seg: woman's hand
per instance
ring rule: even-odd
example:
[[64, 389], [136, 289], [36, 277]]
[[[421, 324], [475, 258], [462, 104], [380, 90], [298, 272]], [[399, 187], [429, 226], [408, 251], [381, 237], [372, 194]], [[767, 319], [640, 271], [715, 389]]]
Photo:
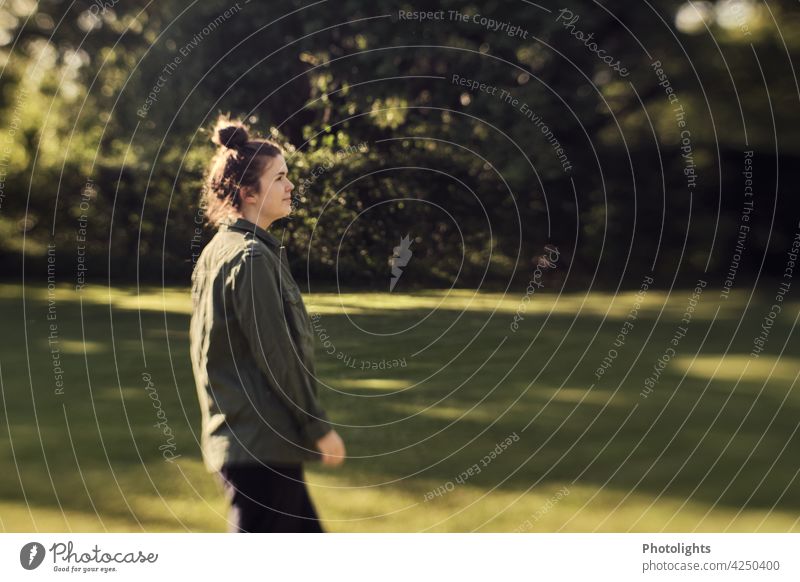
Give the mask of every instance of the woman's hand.
[[333, 466], [333, 467], [341, 465], [345, 458], [346, 454], [344, 442], [335, 430], [331, 430], [324, 436], [317, 441], [316, 445], [322, 456], [321, 460], [324, 465]]

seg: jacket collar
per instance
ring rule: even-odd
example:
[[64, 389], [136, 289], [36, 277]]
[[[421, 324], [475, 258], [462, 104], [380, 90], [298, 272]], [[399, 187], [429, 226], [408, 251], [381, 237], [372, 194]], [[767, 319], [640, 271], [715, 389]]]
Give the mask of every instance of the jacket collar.
[[266, 230], [243, 218], [239, 218], [234, 222], [225, 226], [231, 230], [237, 230], [243, 232], [248, 232], [253, 233], [261, 240], [269, 246], [279, 249], [283, 247], [283, 246], [280, 240], [272, 234], [266, 231]]

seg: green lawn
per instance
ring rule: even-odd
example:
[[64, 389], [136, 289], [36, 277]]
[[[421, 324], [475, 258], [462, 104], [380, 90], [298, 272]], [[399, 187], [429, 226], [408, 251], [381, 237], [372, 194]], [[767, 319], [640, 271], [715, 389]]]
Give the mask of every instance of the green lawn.
[[[310, 312], [319, 312], [334, 356], [318, 341], [317, 368], [324, 403], [353, 456], [337, 471], [309, 465], [307, 475], [321, 516], [332, 531], [800, 531], [799, 389], [795, 384], [800, 362], [797, 337], [789, 337], [799, 304], [786, 302], [760, 359], [750, 361], [751, 345], [772, 302], [734, 294], [723, 304], [709, 285], [688, 330], [648, 399], [639, 394], [679, 323], [690, 291], [650, 292], [609, 373], [597, 382], [594, 372], [608, 352], [633, 303], [633, 293], [534, 295], [516, 332], [509, 328], [523, 294], [428, 291], [411, 293], [311, 294], [305, 297]], [[199, 415], [188, 354], [189, 296], [185, 289], [87, 287], [81, 295], [61, 286], [55, 292], [55, 320], [48, 320], [48, 290], [42, 285], [22, 287], [0, 284], [0, 375], [3, 413], [0, 417], [0, 531], [225, 531], [225, 504], [215, 478], [205, 471], [199, 456]], [[176, 462], [166, 462], [158, 448], [165, 443], [143, 375], [148, 372], [175, 440]], [[371, 361], [405, 359], [407, 366], [373, 370], [347, 367], [336, 353]], [[57, 395], [51, 348], [58, 346], [65, 389]], [[480, 461], [514, 432], [519, 438], [487, 463]], [[455, 478], [477, 463], [479, 469], [459, 484]], [[57, 344], [47, 344], [52, 323], [57, 325]]]

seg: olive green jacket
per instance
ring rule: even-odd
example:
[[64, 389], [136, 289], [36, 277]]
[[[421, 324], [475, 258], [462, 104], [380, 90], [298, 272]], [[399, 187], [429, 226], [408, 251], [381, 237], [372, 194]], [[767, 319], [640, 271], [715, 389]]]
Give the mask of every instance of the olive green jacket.
[[202, 451], [207, 470], [216, 472], [225, 464], [254, 463], [298, 463], [321, 458], [314, 444], [332, 428], [318, 400], [315, 376], [313, 329], [298, 287], [288, 268], [285, 249], [274, 235], [244, 219], [239, 219], [231, 225], [223, 225], [199, 256], [192, 277], [193, 311], [190, 326], [190, 350], [202, 418]]

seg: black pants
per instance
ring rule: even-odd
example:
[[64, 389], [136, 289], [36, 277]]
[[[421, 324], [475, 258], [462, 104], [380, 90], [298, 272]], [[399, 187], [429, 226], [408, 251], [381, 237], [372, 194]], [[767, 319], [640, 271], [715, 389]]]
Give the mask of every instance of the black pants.
[[245, 533], [251, 532], [297, 532], [320, 533], [324, 532], [305, 484], [302, 465], [279, 465], [241, 464], [224, 466], [220, 473], [226, 496], [230, 504], [229, 531]]

